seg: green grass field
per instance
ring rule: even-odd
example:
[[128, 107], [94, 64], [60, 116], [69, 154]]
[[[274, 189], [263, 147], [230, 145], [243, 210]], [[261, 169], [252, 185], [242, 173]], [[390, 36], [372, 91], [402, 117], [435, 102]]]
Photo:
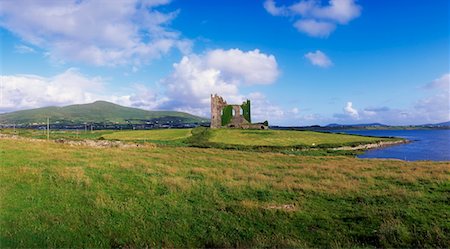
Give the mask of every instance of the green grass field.
[[[364, 144], [374, 143], [382, 141], [391, 141], [399, 139], [386, 138], [368, 137], [353, 135], [324, 133], [308, 131], [272, 130], [252, 130], [230, 129], [209, 129], [200, 127], [193, 129], [173, 129], [139, 130], [116, 131], [110, 130], [85, 131], [67, 130], [52, 130], [50, 134], [50, 140], [63, 139], [73, 140], [94, 139], [120, 140], [131, 142], [148, 142], [161, 145], [178, 146], [188, 146], [208, 148], [234, 149], [238, 150], [292, 152], [292, 150], [320, 149], [320, 151], [308, 152], [301, 153], [329, 154], [330, 153], [335, 155], [341, 153], [329, 149], [344, 146], [354, 146]], [[44, 130], [18, 129], [14, 133], [12, 129], [5, 129], [0, 132], [4, 134], [15, 134], [24, 137], [43, 139], [47, 137]], [[357, 152], [345, 152], [353, 156]]]
[[106, 139], [113, 139], [127, 141], [145, 140], [152, 141], [169, 141], [183, 139], [188, 137], [192, 135], [191, 133], [192, 129], [161, 129], [159, 130], [149, 130], [127, 131], [122, 131], [110, 133], [103, 136]]
[[218, 129], [213, 131], [210, 140], [211, 142], [228, 144], [239, 145], [270, 146], [283, 146], [304, 145], [311, 146], [327, 144], [342, 144], [359, 142], [363, 143], [367, 143], [380, 141], [380, 138], [369, 137], [349, 135], [340, 134], [322, 133], [307, 131], [272, 130], [250, 130], [228, 129]]
[[[96, 130], [92, 131], [78, 130], [50, 130], [50, 140], [63, 139], [73, 140], [94, 139], [92, 140], [98, 139], [104, 135], [109, 134], [116, 131], [110, 130]], [[47, 134], [45, 130], [27, 129], [15, 129], [15, 131], [12, 129], [2, 129], [0, 132], [2, 134], [13, 135], [17, 135], [21, 137], [39, 139], [47, 139]]]
[[41, 142], [0, 138], [0, 244], [2, 248], [15, 247], [86, 247], [90, 248], [111, 247], [141, 248], [146, 247], [381, 247], [415, 248], [419, 247], [450, 248], [450, 215], [448, 208], [450, 193], [450, 163], [426, 162], [407, 162], [392, 160], [363, 160], [341, 156], [302, 156], [229, 150], [191, 148], [187, 147], [105, 148], [77, 147], [45, 141]]

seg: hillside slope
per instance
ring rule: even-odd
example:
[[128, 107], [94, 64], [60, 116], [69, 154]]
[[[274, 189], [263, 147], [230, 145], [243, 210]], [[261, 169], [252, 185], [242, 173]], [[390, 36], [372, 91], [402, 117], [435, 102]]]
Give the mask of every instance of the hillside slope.
[[63, 107], [46, 107], [34, 109], [18, 111], [4, 114], [0, 114], [0, 123], [7, 124], [15, 123], [16, 124], [22, 124], [41, 123], [45, 122], [48, 116], [52, 121], [50, 122], [77, 123], [91, 122], [98, 123], [127, 123], [127, 120], [143, 120], [166, 119], [170, 118], [180, 120], [184, 123], [208, 121], [207, 119], [192, 115], [187, 113], [171, 111], [150, 111], [134, 108], [126, 107], [104, 101], [97, 101], [93, 103], [87, 104], [72, 105]]

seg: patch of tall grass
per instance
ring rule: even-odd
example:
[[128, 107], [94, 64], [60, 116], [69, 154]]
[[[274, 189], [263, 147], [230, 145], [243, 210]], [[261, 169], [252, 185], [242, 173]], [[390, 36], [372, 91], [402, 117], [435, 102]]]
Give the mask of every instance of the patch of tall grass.
[[5, 247], [87, 247], [92, 248], [109, 247], [347, 247], [448, 248], [450, 239], [448, 204], [450, 184], [450, 164], [446, 162], [407, 162], [392, 160], [363, 160], [342, 156], [301, 156], [267, 152], [263, 153], [209, 148], [173, 147], [103, 148], [77, 147], [49, 142], [0, 139], [0, 246]]

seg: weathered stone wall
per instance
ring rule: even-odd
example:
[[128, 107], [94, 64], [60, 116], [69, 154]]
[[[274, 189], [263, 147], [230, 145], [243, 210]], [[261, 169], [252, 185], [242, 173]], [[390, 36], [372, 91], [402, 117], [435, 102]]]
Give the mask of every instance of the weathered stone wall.
[[222, 112], [223, 108], [227, 105], [226, 101], [222, 100], [224, 99], [216, 94], [215, 95], [211, 95], [211, 128], [221, 128], [222, 126]]
[[225, 125], [226, 127], [235, 128], [243, 128], [243, 125], [247, 125], [250, 124], [244, 117], [241, 113], [241, 109], [242, 110], [240, 105], [229, 105], [232, 109], [232, 114], [231, 119], [229, 123]]
[[250, 100], [245, 101], [242, 105], [228, 105], [226, 101], [222, 100], [224, 99], [216, 94], [211, 96], [211, 128], [220, 128], [225, 127], [232, 128], [255, 129], [267, 129], [269, 126], [262, 124], [252, 124], [251, 121], [250, 104]]

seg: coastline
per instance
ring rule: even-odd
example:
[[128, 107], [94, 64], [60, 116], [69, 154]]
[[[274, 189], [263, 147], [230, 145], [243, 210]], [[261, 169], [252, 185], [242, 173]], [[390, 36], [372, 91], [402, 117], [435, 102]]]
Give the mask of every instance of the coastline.
[[391, 146], [397, 145], [410, 143], [412, 141], [405, 139], [401, 139], [403, 140], [389, 141], [383, 141], [375, 143], [371, 143], [362, 145], [354, 146], [356, 147], [347, 146], [332, 148], [332, 150], [363, 150], [376, 149]]
[[[0, 139], [7, 139], [24, 140], [34, 142], [50, 142], [62, 144], [67, 144], [71, 146], [84, 146], [101, 148], [102, 147], [124, 147], [128, 148], [137, 147], [143, 147], [142, 144], [119, 141], [101, 140], [90, 140], [92, 139], [76, 140], [60, 139], [52, 140], [40, 139], [24, 137], [17, 135], [4, 134], [0, 133]], [[380, 148], [402, 144], [410, 143], [411, 141], [404, 139], [393, 141], [382, 141], [374, 143], [371, 143], [354, 146], [344, 146], [332, 148], [329, 148], [329, 150], [338, 151], [351, 151], [375, 149]], [[300, 149], [303, 151], [320, 150], [320, 148], [308, 148], [306, 149]]]

